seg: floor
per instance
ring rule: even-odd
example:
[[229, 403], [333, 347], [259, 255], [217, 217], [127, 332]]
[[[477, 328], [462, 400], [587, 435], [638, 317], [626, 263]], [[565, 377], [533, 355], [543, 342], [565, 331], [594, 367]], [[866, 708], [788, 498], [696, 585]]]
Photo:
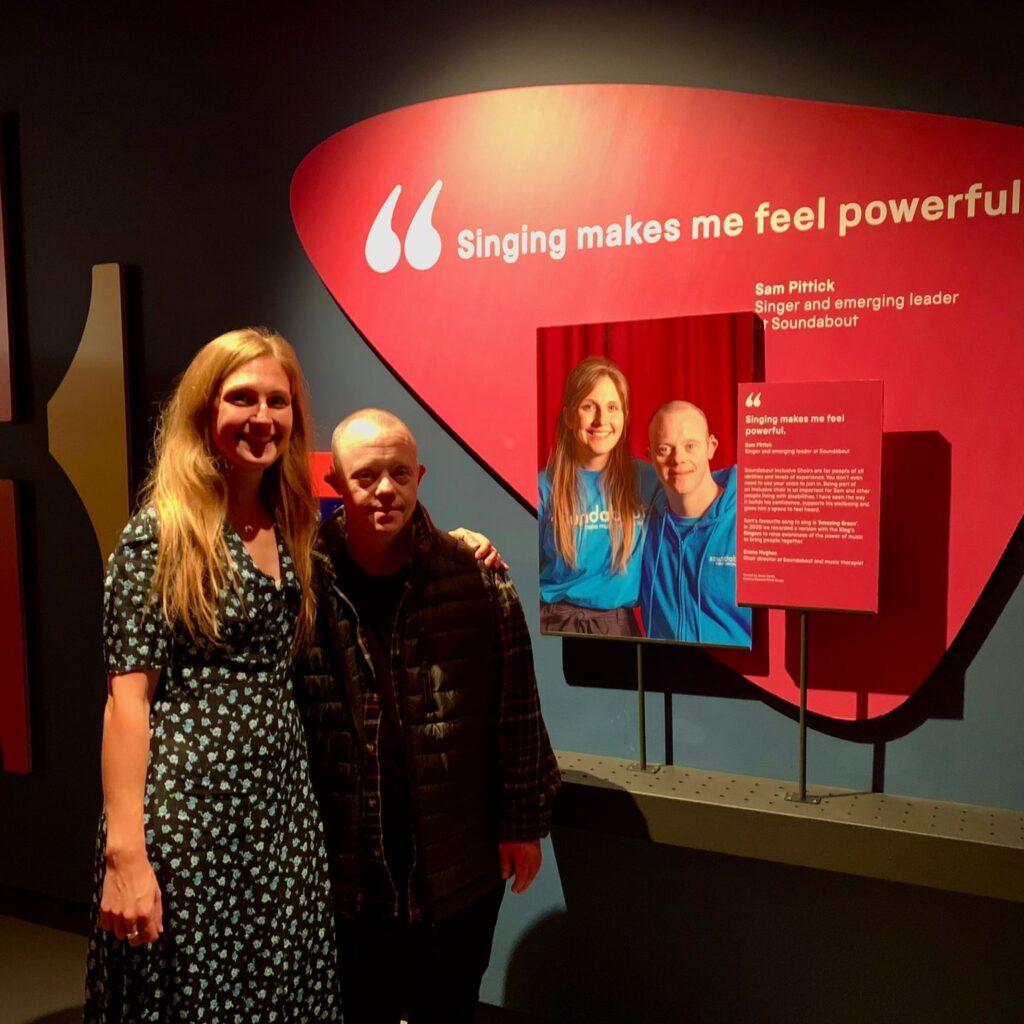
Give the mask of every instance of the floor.
[[[81, 1018], [87, 940], [82, 935], [47, 927], [9, 916], [0, 915], [0, 1024], [80, 1024]], [[529, 1018], [494, 1007], [481, 1006], [477, 1024], [534, 1024]]]
[[80, 1024], [81, 1018], [87, 941], [83, 936], [23, 921], [12, 917], [0, 916], [0, 1024]]

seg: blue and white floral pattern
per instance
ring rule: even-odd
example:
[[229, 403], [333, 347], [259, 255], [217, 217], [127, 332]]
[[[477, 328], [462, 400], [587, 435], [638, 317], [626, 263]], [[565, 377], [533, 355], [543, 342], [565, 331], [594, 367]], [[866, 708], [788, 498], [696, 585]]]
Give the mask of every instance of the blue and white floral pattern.
[[320, 821], [309, 780], [305, 741], [292, 696], [290, 645], [301, 592], [288, 552], [279, 538], [281, 587], [256, 567], [238, 535], [227, 526], [224, 535], [236, 574], [220, 596], [221, 643], [194, 642], [182, 627], [169, 628], [150, 590], [157, 550], [157, 523], [149, 508], [132, 517], [109, 561], [105, 583], [104, 636], [106, 667], [110, 675], [159, 667], [163, 671], [151, 709], [151, 738], [145, 802], [147, 852], [162, 889], [164, 933], [153, 946], [134, 948], [98, 928], [98, 906], [104, 871], [105, 828], [102, 820], [97, 848], [93, 931], [88, 958], [85, 1023], [145, 1022], [318, 1024], [341, 1020], [327, 867]]

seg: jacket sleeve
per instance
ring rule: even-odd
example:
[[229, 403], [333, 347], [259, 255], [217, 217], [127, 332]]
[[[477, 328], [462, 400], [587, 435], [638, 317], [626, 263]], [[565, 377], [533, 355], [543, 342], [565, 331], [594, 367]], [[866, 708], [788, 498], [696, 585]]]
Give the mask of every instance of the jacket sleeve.
[[507, 575], [487, 573], [495, 605], [498, 627], [496, 631], [498, 687], [495, 716], [501, 794], [500, 837], [501, 841], [528, 841], [548, 834], [554, 800], [560, 788], [560, 775], [541, 712], [528, 629], [516, 589]]
[[322, 572], [314, 557], [314, 584], [317, 594], [318, 608], [316, 626], [307, 648], [295, 659], [293, 670], [293, 691], [298, 711], [306, 736], [315, 784], [318, 780], [322, 746], [325, 742], [325, 735], [338, 727], [338, 709], [344, 706], [341, 700], [341, 684], [338, 678], [339, 672], [330, 653], [335, 646], [332, 628], [330, 603]]

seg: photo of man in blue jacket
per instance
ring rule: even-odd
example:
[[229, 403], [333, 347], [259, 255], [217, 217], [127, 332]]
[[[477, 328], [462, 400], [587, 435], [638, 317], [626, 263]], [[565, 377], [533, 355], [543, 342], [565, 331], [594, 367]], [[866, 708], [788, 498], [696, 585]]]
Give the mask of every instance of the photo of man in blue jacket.
[[702, 644], [751, 647], [751, 610], [736, 605], [736, 465], [713, 471], [710, 464], [718, 445], [701, 408], [680, 399], [662, 405], [654, 414], [649, 425], [649, 455], [662, 486], [649, 511], [642, 560], [640, 604], [644, 629], [649, 638]]

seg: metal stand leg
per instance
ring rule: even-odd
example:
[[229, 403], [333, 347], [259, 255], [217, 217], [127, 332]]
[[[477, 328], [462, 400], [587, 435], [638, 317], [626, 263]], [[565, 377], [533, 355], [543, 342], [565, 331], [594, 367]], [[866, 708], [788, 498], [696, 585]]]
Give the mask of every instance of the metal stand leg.
[[641, 772], [652, 773], [656, 772], [660, 769], [661, 765], [648, 765], [646, 751], [646, 719], [645, 694], [643, 682], [642, 659], [643, 644], [637, 642], [636, 647], [637, 670], [638, 716], [639, 742], [639, 762], [631, 764], [630, 768]]
[[807, 611], [800, 611], [800, 651], [799, 674], [800, 696], [799, 719], [799, 792], [786, 794], [786, 801], [819, 804], [822, 798], [815, 796], [808, 796], [806, 788], [806, 748], [807, 734], [806, 719], [807, 697]]

